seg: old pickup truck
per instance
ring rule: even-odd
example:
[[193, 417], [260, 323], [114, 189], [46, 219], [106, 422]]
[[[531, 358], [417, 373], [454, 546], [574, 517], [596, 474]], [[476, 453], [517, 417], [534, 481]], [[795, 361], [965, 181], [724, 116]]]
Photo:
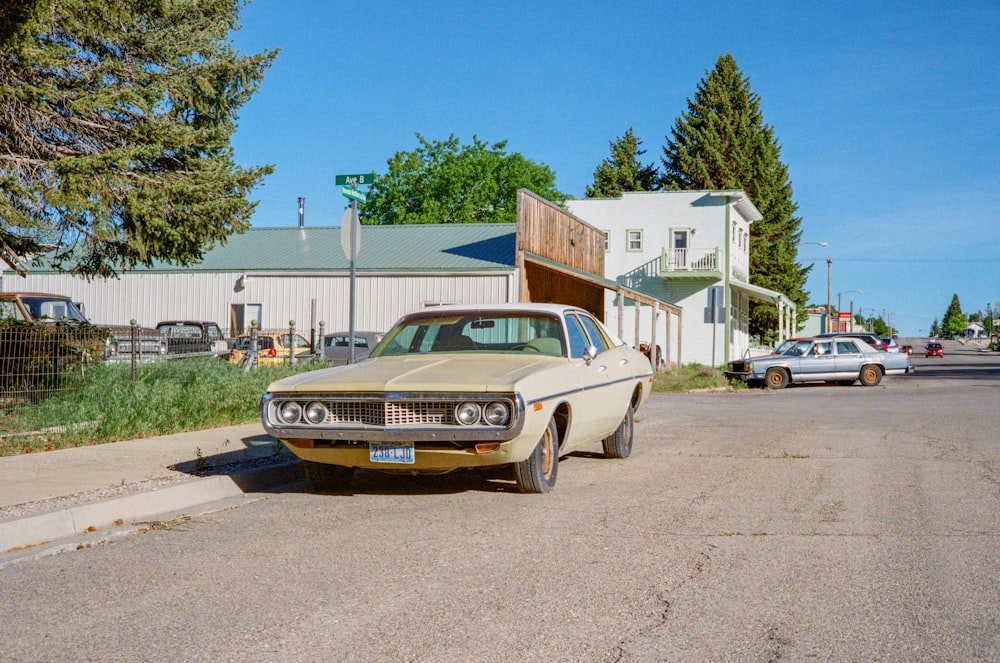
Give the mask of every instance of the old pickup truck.
[[95, 324], [90, 322], [80, 308], [68, 296], [56, 294], [28, 292], [0, 292], [0, 318], [26, 322], [51, 325], [76, 325], [81, 332], [89, 328], [94, 329], [91, 340], [98, 339], [103, 347], [99, 353], [90, 350], [93, 359], [100, 359], [97, 355], [102, 354], [105, 362], [110, 363], [129, 361], [133, 359], [133, 337], [136, 343], [134, 353], [140, 361], [152, 361], [165, 357], [167, 349], [166, 339], [156, 330], [148, 327], [121, 325]]
[[156, 326], [157, 330], [167, 339], [167, 354], [172, 357], [179, 356], [193, 356], [200, 355], [223, 356], [228, 354], [230, 347], [225, 335], [217, 323], [206, 321], [172, 320], [159, 322]]

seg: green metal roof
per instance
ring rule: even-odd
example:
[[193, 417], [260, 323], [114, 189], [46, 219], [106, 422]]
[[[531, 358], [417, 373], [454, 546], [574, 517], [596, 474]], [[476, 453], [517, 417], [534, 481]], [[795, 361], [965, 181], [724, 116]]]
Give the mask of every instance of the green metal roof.
[[[505, 271], [514, 269], [516, 224], [422, 224], [379, 226], [362, 226], [356, 268], [360, 271]], [[349, 270], [350, 264], [341, 246], [340, 227], [297, 227], [253, 228], [242, 234], [230, 236], [225, 246], [217, 246], [206, 254], [199, 264], [184, 268], [159, 261], [152, 267], [137, 266], [132, 272], [252, 272], [256, 271], [323, 272]], [[52, 272], [48, 264], [30, 269], [33, 273]]]

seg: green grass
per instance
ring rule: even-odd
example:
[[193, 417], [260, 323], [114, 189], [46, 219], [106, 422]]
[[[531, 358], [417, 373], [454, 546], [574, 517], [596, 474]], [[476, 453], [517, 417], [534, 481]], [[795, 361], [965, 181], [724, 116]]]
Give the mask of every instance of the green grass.
[[[134, 386], [129, 365], [100, 365], [88, 367], [85, 374], [68, 377], [60, 392], [38, 403], [0, 411], [0, 455], [4, 456], [148, 437], [259, 421], [259, 399], [270, 383], [285, 376], [322, 367], [317, 362], [293, 367], [264, 367], [248, 372], [222, 361], [205, 358], [161, 362], [139, 367]], [[658, 372], [654, 379], [653, 392], [681, 392], [704, 389], [741, 388], [728, 383], [722, 371], [692, 363], [674, 372]]]
[[88, 445], [259, 421], [259, 399], [272, 381], [296, 373], [321, 367], [317, 362], [293, 367], [263, 367], [248, 372], [220, 360], [192, 358], [140, 366], [133, 386], [130, 366], [89, 366], [85, 375], [69, 377], [60, 392], [36, 404], [11, 408], [0, 415], [0, 456]]
[[713, 372], [712, 368], [698, 364], [690, 364], [681, 367], [678, 371], [665, 371], [656, 373], [654, 377], [653, 392], [685, 392], [694, 390], [713, 389], [741, 388], [740, 384], [731, 384], [726, 378], [722, 369], [717, 369]]

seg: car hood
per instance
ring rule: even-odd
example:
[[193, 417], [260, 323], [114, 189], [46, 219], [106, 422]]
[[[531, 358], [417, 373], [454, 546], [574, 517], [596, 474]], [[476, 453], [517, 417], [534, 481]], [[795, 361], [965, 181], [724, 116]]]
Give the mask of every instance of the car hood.
[[569, 360], [559, 357], [505, 354], [483, 355], [430, 354], [372, 358], [352, 365], [311, 371], [279, 380], [269, 386], [268, 392], [307, 392], [328, 391], [361, 392], [401, 391], [482, 392], [514, 392], [517, 383], [545, 368], [569, 364]]

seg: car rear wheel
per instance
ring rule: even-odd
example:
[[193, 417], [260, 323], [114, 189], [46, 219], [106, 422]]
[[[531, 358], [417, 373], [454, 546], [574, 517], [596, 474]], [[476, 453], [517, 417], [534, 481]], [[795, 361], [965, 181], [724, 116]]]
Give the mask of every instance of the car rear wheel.
[[354, 468], [310, 461], [303, 461], [305, 477], [310, 490], [314, 492], [331, 492], [345, 489], [349, 487], [354, 473]]
[[514, 465], [515, 480], [519, 491], [523, 493], [543, 493], [548, 492], [555, 486], [558, 469], [558, 433], [554, 419], [550, 421], [541, 438], [528, 458]]
[[788, 374], [783, 369], [775, 368], [767, 370], [765, 377], [765, 382], [769, 389], [781, 389], [788, 385]]
[[878, 366], [871, 365], [862, 367], [859, 379], [864, 386], [875, 386], [880, 383], [882, 376], [882, 371]]
[[603, 448], [605, 457], [623, 459], [628, 457], [632, 450], [634, 422], [634, 412], [631, 403], [629, 403], [626, 410], [625, 416], [619, 426], [613, 434], [603, 440]]

